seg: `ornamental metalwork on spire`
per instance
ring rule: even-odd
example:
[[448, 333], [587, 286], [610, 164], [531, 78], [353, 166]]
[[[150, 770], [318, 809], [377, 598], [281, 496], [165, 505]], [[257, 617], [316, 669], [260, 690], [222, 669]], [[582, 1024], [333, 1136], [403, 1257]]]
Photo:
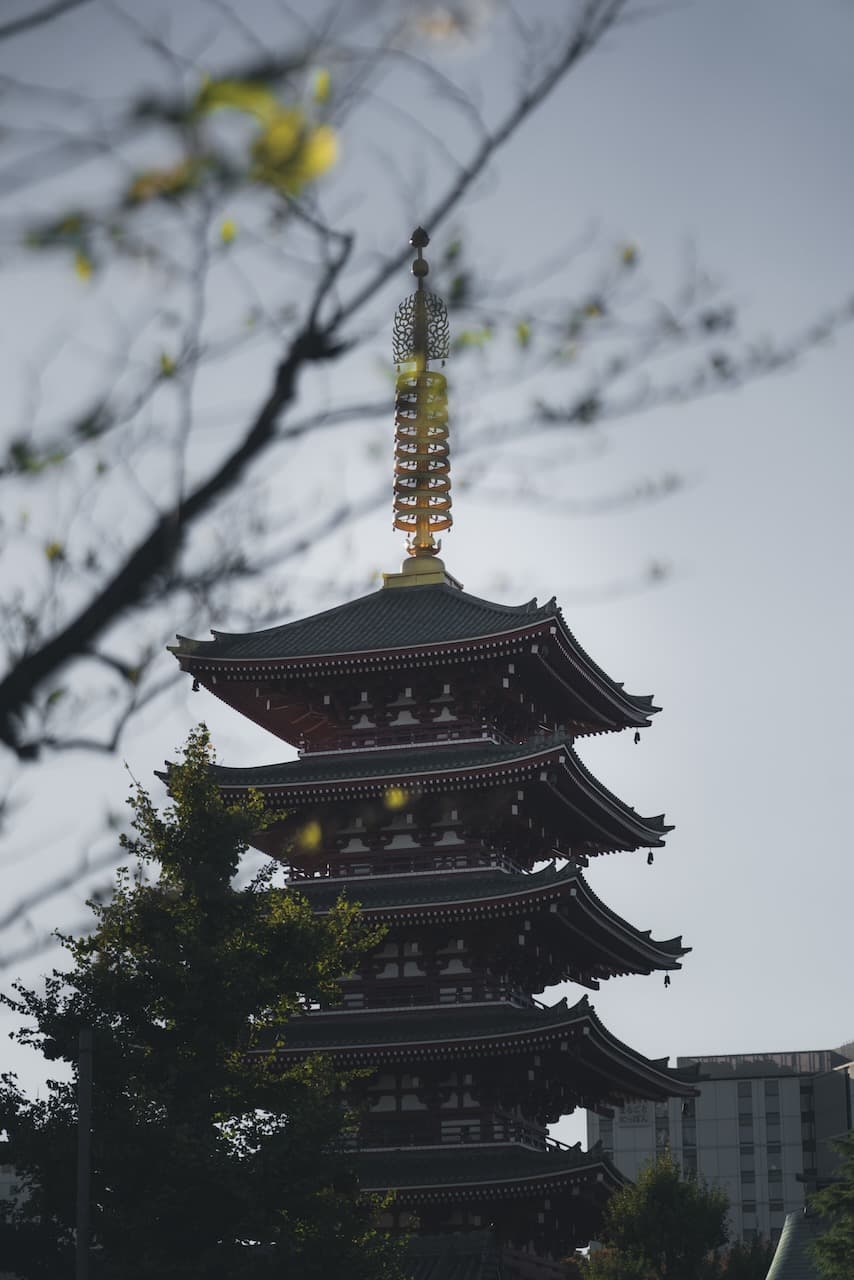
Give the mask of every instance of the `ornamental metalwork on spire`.
[[429, 242], [428, 232], [418, 226], [409, 239], [417, 254], [410, 268], [417, 281], [416, 291], [400, 303], [393, 322], [393, 356], [398, 372], [396, 385], [394, 489], [393, 493], [394, 527], [407, 534], [407, 560], [400, 574], [384, 575], [385, 586], [422, 585], [438, 582], [459, 586], [446, 572], [438, 555], [442, 545], [436, 536], [452, 526], [447, 387], [445, 375], [429, 368], [430, 362], [444, 362], [449, 354], [449, 321], [444, 301], [423, 286], [430, 268], [422, 252]]

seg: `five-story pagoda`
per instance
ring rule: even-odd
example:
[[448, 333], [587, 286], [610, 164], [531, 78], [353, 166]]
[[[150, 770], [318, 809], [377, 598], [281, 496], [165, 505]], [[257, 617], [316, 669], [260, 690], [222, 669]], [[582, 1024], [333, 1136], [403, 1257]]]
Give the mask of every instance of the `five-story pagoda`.
[[566, 979], [594, 990], [604, 977], [679, 968], [682, 940], [656, 941], [611, 912], [586, 885], [582, 871], [591, 856], [660, 846], [668, 829], [661, 817], [642, 817], [591, 776], [576, 753], [574, 742], [585, 735], [646, 727], [657, 708], [610, 679], [577, 644], [554, 601], [509, 607], [467, 595], [441, 564], [436, 534], [451, 527], [446, 381], [431, 365], [448, 356], [448, 320], [443, 303], [424, 287], [426, 232], [414, 232], [416, 291], [398, 308], [393, 335], [397, 378], [394, 523], [408, 535], [408, 560], [377, 592], [309, 618], [253, 634], [215, 633], [211, 641], [180, 639], [174, 650], [182, 667], [202, 686], [300, 751], [298, 759], [266, 768], [216, 768], [218, 782], [229, 799], [257, 788], [276, 818], [257, 835], [257, 846], [288, 864], [290, 882], [322, 914], [344, 893], [387, 931], [362, 971], [343, 978], [341, 1003], [290, 1020], [280, 1050], [286, 1055], [330, 1054], [343, 1065], [364, 1068], [359, 1158], [363, 1188], [394, 1193], [386, 1219], [395, 1230], [416, 1230], [412, 1264], [418, 1277], [472, 1274], [490, 1261], [505, 1277], [555, 1275], [556, 1260], [593, 1235], [603, 1202], [622, 1177], [602, 1155], [551, 1142], [546, 1127], [574, 1109], [694, 1093], [688, 1081], [619, 1042], [599, 1021], [585, 994], [577, 1003], [542, 1004], [533, 996]]

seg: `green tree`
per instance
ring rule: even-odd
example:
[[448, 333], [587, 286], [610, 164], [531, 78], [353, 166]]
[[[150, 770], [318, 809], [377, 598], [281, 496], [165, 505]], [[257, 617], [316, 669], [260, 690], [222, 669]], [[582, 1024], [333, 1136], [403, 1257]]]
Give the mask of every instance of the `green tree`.
[[[289, 1016], [335, 992], [337, 976], [351, 969], [364, 948], [376, 944], [352, 908], [341, 904], [328, 923], [316, 920], [303, 900], [274, 886], [264, 872], [239, 891], [232, 884], [248, 834], [259, 822], [260, 801], [229, 808], [207, 778], [212, 753], [204, 727], [191, 734], [183, 759], [170, 774], [172, 803], [162, 814], [139, 785], [132, 796], [135, 834], [123, 840], [140, 873], [121, 873], [111, 902], [94, 906], [97, 926], [88, 938], [62, 940], [73, 961], [68, 973], [53, 972], [43, 995], [16, 984], [17, 996], [2, 999], [32, 1025], [16, 1034], [51, 1058], [76, 1065], [79, 1028], [94, 1028], [95, 1085], [93, 1110], [92, 1213], [95, 1275], [120, 1280], [305, 1276], [396, 1277], [398, 1249], [372, 1227], [377, 1206], [361, 1198], [346, 1146], [347, 1126], [340, 1102], [341, 1077], [317, 1061], [283, 1071], [275, 1054]], [[3, 1159], [17, 1171], [22, 1196], [0, 1204], [0, 1251], [4, 1264], [25, 1279], [70, 1274], [74, 1239], [76, 1107], [74, 1083], [51, 1082], [47, 1096], [33, 1102], [6, 1075], [0, 1088], [0, 1128], [8, 1137]]]
[[643, 1167], [636, 1182], [618, 1191], [607, 1204], [601, 1236], [605, 1248], [592, 1254], [588, 1268], [588, 1280], [705, 1280], [715, 1274], [717, 1266], [711, 1255], [726, 1242], [726, 1218], [729, 1203], [724, 1193], [707, 1187], [693, 1178], [682, 1180], [679, 1167], [668, 1153]]
[[854, 1130], [836, 1144], [840, 1157], [839, 1180], [811, 1197], [810, 1206], [828, 1225], [814, 1243], [814, 1253], [821, 1272], [830, 1280], [849, 1280], [854, 1273]]
[[749, 1243], [736, 1242], [721, 1259], [720, 1280], [765, 1280], [775, 1252], [774, 1246], [767, 1240], [757, 1237]]

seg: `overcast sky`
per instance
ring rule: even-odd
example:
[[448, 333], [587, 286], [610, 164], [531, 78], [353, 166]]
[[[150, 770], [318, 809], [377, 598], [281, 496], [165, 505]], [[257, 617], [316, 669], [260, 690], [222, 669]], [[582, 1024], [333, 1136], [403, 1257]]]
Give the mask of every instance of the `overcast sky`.
[[[447, 567], [476, 595], [514, 602], [556, 594], [569, 625], [590, 655], [634, 693], [653, 693], [663, 710], [637, 747], [628, 736], [582, 743], [580, 755], [602, 782], [643, 813], [665, 812], [676, 829], [650, 868], [643, 852], [601, 858], [589, 868], [590, 885], [611, 907], [661, 938], [681, 934], [693, 950], [667, 990], [660, 977], [616, 979], [592, 998], [611, 1032], [651, 1056], [833, 1047], [854, 1037], [848, 945], [854, 885], [847, 814], [851, 789], [852, 517], [854, 327], [789, 372], [732, 394], [644, 414], [606, 429], [607, 451], [578, 467], [555, 472], [553, 499], [584, 500], [672, 470], [690, 483], [670, 500], [595, 518], [502, 511], [457, 491], [454, 528], [444, 543]], [[845, 0], [700, 0], [666, 6], [659, 16], [615, 33], [508, 147], [466, 215], [484, 261], [520, 272], [597, 220], [603, 236], [639, 245], [643, 270], [657, 279], [677, 279], [690, 247], [727, 280], [755, 335], [788, 335], [853, 294], [851, 237], [854, 203], [850, 134], [854, 110], [854, 7]], [[147, 778], [201, 714], [212, 724], [224, 763], [246, 765], [285, 756], [276, 744], [204, 695], [191, 699], [187, 690], [170, 716], [150, 715], [124, 743], [134, 774]], [[88, 39], [82, 13], [65, 20], [51, 59], [33, 36], [0, 51], [17, 69], [64, 81], [121, 77], [121, 64]], [[342, 562], [394, 570], [401, 552], [385, 514], [361, 522], [355, 535], [306, 559], [305, 575], [332, 575]], [[33, 776], [32, 786], [96, 812], [101, 796], [124, 794], [122, 770], [65, 760]], [[28, 839], [17, 829], [0, 867], [9, 901], [48, 873], [62, 819], [42, 816]], [[493, 62], [486, 102], [506, 99], [509, 49], [490, 49], [488, 33], [449, 57], [449, 71], [464, 81]], [[376, 242], [411, 231], [385, 208], [377, 212]], [[635, 586], [653, 558], [671, 570], [656, 588]], [[81, 911], [68, 895], [47, 907], [61, 924]], [[34, 315], [55, 305], [48, 292], [30, 301]], [[230, 620], [198, 618], [196, 636]], [[10, 1051], [31, 1080], [40, 1072]], [[354, 182], [344, 158], [338, 183]], [[378, 148], [387, 127], [375, 116]]]

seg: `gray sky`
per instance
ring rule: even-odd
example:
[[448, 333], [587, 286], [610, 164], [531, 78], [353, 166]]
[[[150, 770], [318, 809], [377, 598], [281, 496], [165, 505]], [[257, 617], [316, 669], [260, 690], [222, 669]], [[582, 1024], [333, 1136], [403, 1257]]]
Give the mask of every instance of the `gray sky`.
[[[605, 784], [644, 814], [664, 811], [677, 828], [650, 868], [643, 854], [609, 856], [591, 864], [589, 882], [611, 907], [661, 938], [681, 933], [693, 951], [667, 991], [660, 977], [621, 979], [605, 985], [592, 1001], [611, 1032], [650, 1056], [829, 1047], [854, 1038], [848, 942], [854, 885], [846, 814], [850, 784], [852, 471], [853, 327], [790, 372], [740, 391], [622, 421], [606, 429], [607, 451], [580, 465], [549, 472], [533, 463], [532, 480], [548, 474], [555, 498], [586, 499], [670, 470], [689, 478], [685, 490], [667, 501], [595, 518], [503, 512], [458, 490], [444, 560], [472, 593], [513, 602], [556, 594], [571, 628], [592, 657], [635, 693], [653, 692], [663, 711], [637, 747], [628, 736], [582, 743], [580, 755]], [[697, 0], [614, 34], [509, 146], [466, 214], [484, 263], [521, 273], [597, 219], [603, 239], [637, 243], [646, 275], [675, 280], [691, 247], [728, 282], [756, 336], [791, 333], [852, 293], [851, 232], [854, 198], [849, 128], [854, 114], [854, 8], [842, 0]], [[225, 764], [249, 764], [284, 757], [277, 744], [208, 698], [183, 692], [171, 713], [145, 716], [123, 749], [134, 774], [146, 779], [200, 715], [212, 725]], [[121, 768], [65, 759], [23, 781], [21, 796], [59, 796], [83, 834], [96, 822], [99, 797], [123, 794]], [[10, 900], [50, 874], [68, 818], [42, 806], [37, 816], [28, 807], [0, 859], [4, 893]], [[306, 558], [305, 577], [333, 576], [339, 566], [394, 569], [401, 551], [384, 513], [364, 521], [348, 539]], [[120, 80], [122, 67], [80, 38], [84, 24], [67, 19], [65, 53], [36, 66], [36, 39], [16, 41], [16, 74]], [[375, 207], [363, 191], [352, 215], [379, 246], [409, 235], [409, 208]], [[24, 308], [36, 332], [41, 315], [66, 307], [69, 285], [44, 272], [43, 289]], [[484, 76], [489, 35], [449, 56], [447, 70], [461, 79]], [[506, 48], [492, 59], [486, 101], [500, 103], [508, 95]], [[354, 163], [345, 153], [328, 195], [343, 206], [356, 183]], [[80, 902], [68, 894], [51, 902], [40, 918], [62, 923], [81, 916]], [[630, 589], [653, 557], [673, 569], [658, 588]], [[377, 151], [398, 137], [377, 110], [370, 128]], [[360, 484], [366, 467], [360, 455], [344, 465], [347, 484]], [[387, 317], [408, 286], [404, 276], [387, 295]], [[35, 1082], [40, 1071], [10, 1050], [9, 1057]], [[9, 315], [0, 319], [0, 338], [16, 349]], [[199, 617], [193, 634], [230, 624]], [[558, 272], [549, 287], [559, 292], [571, 274]], [[532, 4], [524, 12], [548, 15], [556, 6]]]

